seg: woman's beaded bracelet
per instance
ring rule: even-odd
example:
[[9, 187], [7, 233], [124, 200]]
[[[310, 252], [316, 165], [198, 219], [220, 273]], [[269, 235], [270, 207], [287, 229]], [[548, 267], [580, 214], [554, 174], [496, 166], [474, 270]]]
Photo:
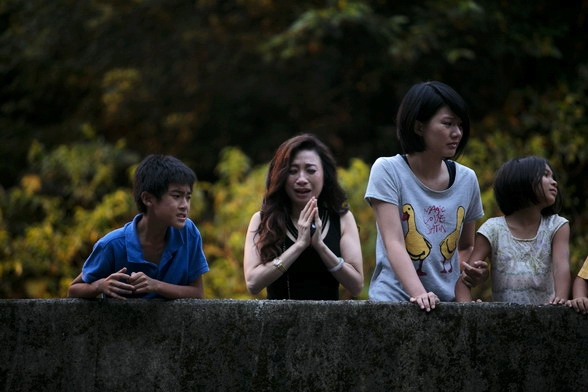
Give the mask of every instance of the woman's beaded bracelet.
[[338, 264], [333, 267], [328, 269], [329, 272], [335, 272], [343, 268], [344, 264], [344, 260], [342, 257], [338, 257]]

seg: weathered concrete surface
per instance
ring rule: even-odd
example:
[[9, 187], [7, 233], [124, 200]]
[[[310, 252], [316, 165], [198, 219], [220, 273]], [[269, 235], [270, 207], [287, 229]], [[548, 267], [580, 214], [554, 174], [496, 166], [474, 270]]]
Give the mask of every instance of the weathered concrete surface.
[[580, 315], [565, 307], [492, 304], [442, 304], [428, 315], [411, 304], [372, 303], [367, 301], [319, 302], [206, 300], [136, 301], [58, 299], [54, 300], [0, 300], [0, 390], [8, 391], [381, 391], [588, 391], [588, 316]]

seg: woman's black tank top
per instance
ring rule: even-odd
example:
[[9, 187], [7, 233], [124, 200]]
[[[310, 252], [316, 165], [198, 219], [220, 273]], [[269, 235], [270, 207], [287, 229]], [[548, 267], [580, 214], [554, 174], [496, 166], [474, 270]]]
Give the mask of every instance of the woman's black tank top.
[[[339, 283], [328, 270], [321, 258], [310, 245], [282, 276], [267, 287], [267, 299], [323, 300], [339, 300]], [[341, 257], [340, 245], [341, 233], [340, 216], [336, 214], [323, 214], [330, 223], [328, 231], [324, 241], [328, 248], [337, 256]], [[293, 245], [293, 241], [286, 235], [284, 250]], [[288, 228], [294, 238], [297, 238], [297, 231], [292, 223]], [[325, 219], [321, 217], [324, 228], [326, 224]]]

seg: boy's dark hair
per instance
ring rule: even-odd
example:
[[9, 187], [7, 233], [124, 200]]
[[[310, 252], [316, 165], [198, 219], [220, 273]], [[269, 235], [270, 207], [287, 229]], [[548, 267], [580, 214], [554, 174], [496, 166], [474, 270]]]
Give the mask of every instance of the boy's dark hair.
[[441, 82], [435, 81], [429, 81], [413, 85], [406, 94], [402, 100], [398, 111], [396, 120], [397, 124], [397, 137], [400, 142], [403, 153], [407, 154], [425, 151], [426, 147], [423, 137], [415, 132], [417, 120], [425, 125], [442, 107], [447, 107], [457, 116], [461, 119], [462, 136], [454, 157], [446, 157], [449, 158], [456, 158], [460, 156], [464, 149], [469, 139], [470, 133], [470, 120], [467, 105], [461, 96], [451, 87]]
[[[498, 205], [503, 214], [507, 216], [517, 211], [539, 203], [538, 192], [543, 192], [541, 184], [545, 171], [546, 165], [552, 170], [554, 180], [557, 181], [557, 177], [553, 169], [545, 158], [534, 156], [511, 159], [502, 165], [497, 172], [493, 186], [494, 195]], [[554, 204], [541, 210], [541, 214], [545, 216], [555, 215], [561, 211], [562, 199], [561, 191], [558, 187], [558, 192]]]
[[193, 170], [188, 167], [181, 161], [173, 156], [157, 154], [152, 154], [143, 159], [136, 168], [134, 179], [134, 196], [137, 208], [142, 213], [147, 212], [147, 208], [143, 202], [141, 196], [142, 192], [148, 192], [154, 196], [159, 201], [166, 191], [167, 192], [170, 184], [174, 184], [189, 185], [191, 190], [196, 180], [196, 176]]

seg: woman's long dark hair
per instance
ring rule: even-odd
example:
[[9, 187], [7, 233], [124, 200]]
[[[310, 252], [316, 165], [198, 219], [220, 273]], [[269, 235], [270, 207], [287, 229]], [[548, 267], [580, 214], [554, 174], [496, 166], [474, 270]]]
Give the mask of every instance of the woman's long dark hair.
[[324, 184], [318, 199], [319, 208], [326, 209], [331, 213], [342, 215], [348, 211], [347, 198], [345, 193], [338, 182], [336, 162], [328, 147], [314, 135], [306, 133], [294, 137], [282, 143], [276, 151], [270, 163], [266, 180], [266, 189], [261, 208], [261, 221], [257, 233], [256, 245], [260, 253], [260, 257], [263, 263], [270, 261], [282, 254], [282, 247], [286, 234], [286, 223], [290, 216], [291, 201], [285, 190], [285, 185], [293, 158], [299, 151], [315, 151], [320, 157], [324, 173]]

